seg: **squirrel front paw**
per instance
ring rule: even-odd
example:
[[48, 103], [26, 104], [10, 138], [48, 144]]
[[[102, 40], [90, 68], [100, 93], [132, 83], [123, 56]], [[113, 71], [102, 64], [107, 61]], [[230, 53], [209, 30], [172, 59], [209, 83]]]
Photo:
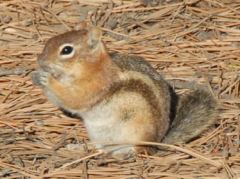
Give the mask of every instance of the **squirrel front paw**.
[[35, 71], [31, 73], [31, 78], [34, 85], [41, 86], [47, 86], [48, 84], [49, 73], [39, 70], [40, 71]]

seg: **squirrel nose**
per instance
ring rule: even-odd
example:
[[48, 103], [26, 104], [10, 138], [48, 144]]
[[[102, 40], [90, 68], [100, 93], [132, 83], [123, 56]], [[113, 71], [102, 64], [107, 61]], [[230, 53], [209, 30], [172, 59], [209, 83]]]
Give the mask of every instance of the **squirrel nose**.
[[43, 63], [44, 59], [43, 61], [43, 56], [44, 55], [40, 54], [37, 59], [38, 65], [41, 67], [43, 67]]
[[37, 62], [40, 67], [41, 68], [45, 71], [48, 71], [48, 67], [49, 68], [44, 59], [44, 56], [41, 54], [40, 54], [37, 59]]

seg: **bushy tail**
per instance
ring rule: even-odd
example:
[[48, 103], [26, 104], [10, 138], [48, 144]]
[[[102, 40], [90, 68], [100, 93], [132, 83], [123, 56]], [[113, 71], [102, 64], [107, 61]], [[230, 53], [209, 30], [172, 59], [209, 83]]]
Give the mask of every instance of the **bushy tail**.
[[166, 136], [162, 142], [169, 143], [185, 143], [196, 137], [211, 125], [215, 123], [216, 119], [217, 109], [217, 103], [213, 97], [210, 93], [203, 90], [195, 90], [183, 95], [178, 96], [178, 99], [175, 118], [173, 120], [169, 130]]

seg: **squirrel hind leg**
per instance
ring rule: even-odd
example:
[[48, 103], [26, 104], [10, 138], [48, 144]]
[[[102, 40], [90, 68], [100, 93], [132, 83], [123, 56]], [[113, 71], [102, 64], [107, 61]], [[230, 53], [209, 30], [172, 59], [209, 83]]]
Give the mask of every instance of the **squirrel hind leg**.
[[202, 90], [196, 90], [192, 91], [186, 95], [180, 95], [177, 104], [176, 115], [165, 138], [164, 138], [163, 142], [168, 143], [185, 143], [196, 137], [200, 134], [206, 129], [210, 126], [215, 123], [216, 119], [217, 111], [217, 102], [209, 92]]

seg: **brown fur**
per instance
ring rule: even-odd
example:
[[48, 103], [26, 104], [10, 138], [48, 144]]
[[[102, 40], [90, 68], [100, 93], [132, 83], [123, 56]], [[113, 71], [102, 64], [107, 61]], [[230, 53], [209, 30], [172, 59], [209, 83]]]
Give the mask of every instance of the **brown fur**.
[[109, 65], [107, 60], [100, 60], [93, 63], [84, 61], [79, 65], [79, 69], [82, 69], [83, 76], [78, 77], [74, 78], [73, 83], [74, 85], [67, 86], [61, 83], [57, 80], [51, 76], [48, 88], [54, 92], [54, 93], [61, 101], [63, 105], [62, 108], [70, 108], [76, 110], [84, 108], [88, 108], [95, 104], [102, 99], [102, 98], [106, 93], [106, 89], [109, 88], [115, 79], [113, 79], [116, 75], [117, 68], [113, 68]]
[[[214, 122], [215, 103], [212, 97], [208, 94], [200, 91], [196, 91], [186, 96], [180, 97], [177, 103], [174, 92], [162, 76], [155, 71], [144, 59], [140, 57], [117, 54], [108, 54], [105, 49], [101, 41], [101, 32], [93, 28], [88, 28], [77, 31], [72, 31], [55, 37], [49, 40], [38, 60], [40, 66], [39, 70], [33, 77], [34, 83], [41, 86], [49, 99], [60, 108], [83, 118], [91, 140], [98, 142], [127, 142], [153, 141], [160, 142], [166, 136], [164, 141], [172, 143], [179, 142], [185, 142], [198, 135], [207, 127]], [[59, 52], [60, 47], [66, 44], [70, 44], [75, 51], [71, 56], [64, 57]], [[138, 152], [151, 151], [150, 147], [135, 146], [134, 150]], [[122, 152], [128, 152], [133, 149], [127, 146], [126, 150], [116, 149]], [[200, 128], [196, 130], [191, 130], [196, 127]], [[177, 113], [175, 118], [175, 109], [177, 109]], [[168, 132], [169, 124], [171, 127]]]
[[[52, 74], [49, 78], [49, 82], [48, 87], [61, 102], [63, 108], [70, 108], [74, 110], [78, 110], [84, 108], [88, 108], [98, 102], [105, 95], [106, 91], [105, 89], [109, 88], [114, 81], [117, 80], [117, 74], [119, 69], [115, 66], [113, 64], [107, 53], [100, 47], [98, 51], [92, 54], [89, 48], [86, 43], [82, 43], [82, 41], [88, 41], [86, 29], [79, 31], [74, 31], [65, 33], [51, 39], [47, 43], [41, 55], [39, 55], [38, 60], [40, 67], [44, 70], [48, 71]], [[53, 48], [60, 46], [65, 43], [72, 43], [76, 45], [76, 47], [80, 46], [80, 49], [76, 51], [75, 55], [70, 59], [60, 61], [57, 56], [58, 52], [58, 48]], [[71, 82], [70, 84], [62, 83], [58, 80], [63, 76], [68, 77]], [[54, 64], [59, 65], [63, 68], [58, 71], [51, 68], [49, 64]], [[76, 38], [77, 35], [80, 38]]]
[[[148, 138], [144, 138], [148, 141], [158, 141], [160, 142], [166, 132], [168, 128], [169, 118], [168, 114], [164, 117], [165, 113], [163, 114], [161, 113], [161, 109], [163, 105], [160, 105], [159, 101], [154, 94], [152, 89], [150, 87], [140, 80], [133, 79], [129, 78], [131, 79], [125, 81], [121, 81], [115, 84], [113, 84], [112, 89], [109, 89], [113, 91], [108, 94], [116, 94], [119, 92], [123, 91], [139, 93], [146, 101], [148, 103], [151, 115], [152, 114], [153, 119], [149, 119], [147, 120], [152, 121], [152, 125], [157, 127], [156, 128], [155, 137]], [[140, 125], [144, 125], [144, 121], [139, 124], [136, 122], [136, 124]], [[126, 111], [121, 111], [121, 113], [125, 114], [126, 117]], [[169, 102], [165, 101], [166, 105], [167, 104]], [[156, 92], [160, 93], [160, 90]], [[128, 105], [127, 110], [129, 107]], [[126, 119], [121, 119], [124, 120]], [[138, 126], [133, 126], [136, 127]]]

